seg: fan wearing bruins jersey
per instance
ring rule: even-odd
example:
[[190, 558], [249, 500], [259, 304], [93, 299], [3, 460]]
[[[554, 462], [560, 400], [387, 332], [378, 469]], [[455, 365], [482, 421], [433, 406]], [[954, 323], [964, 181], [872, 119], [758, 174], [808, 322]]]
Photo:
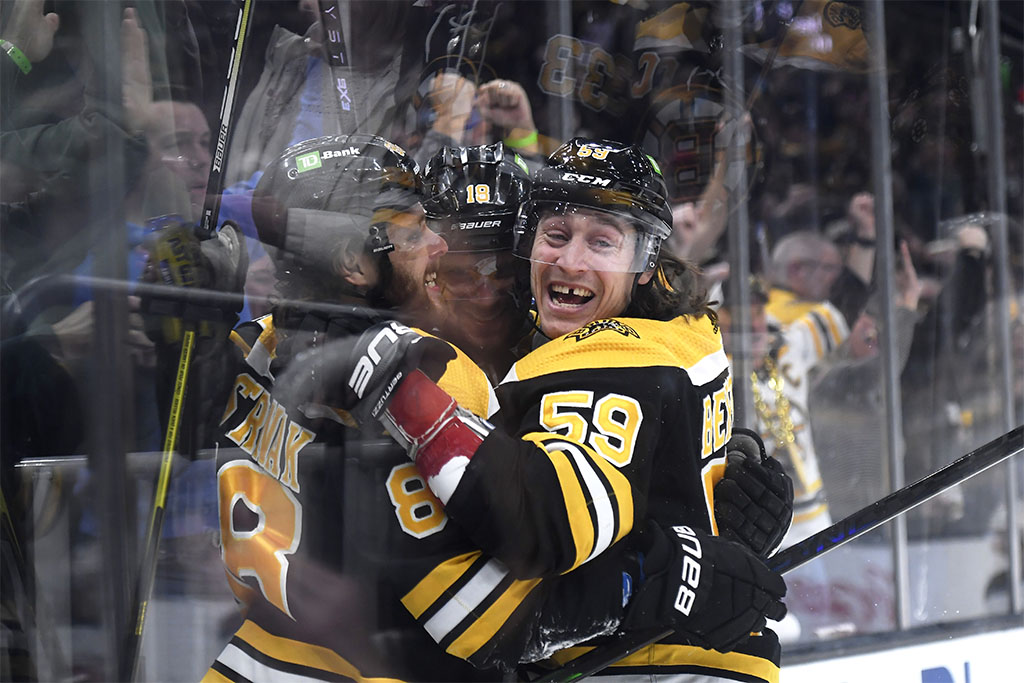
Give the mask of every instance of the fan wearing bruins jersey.
[[[787, 547], [829, 526], [833, 522], [823, 484], [811, 426], [809, 395], [812, 369], [833, 353], [850, 334], [846, 318], [827, 297], [843, 267], [838, 249], [829, 239], [810, 231], [796, 231], [782, 238], [773, 248], [770, 271], [772, 284], [765, 307], [766, 324], [772, 338], [771, 348], [759, 360], [757, 370], [751, 379], [758, 428], [769, 451], [785, 466], [793, 481], [795, 494], [793, 523], [781, 546]], [[832, 610], [829, 574], [839, 570], [832, 565], [833, 559], [828, 557], [793, 571], [790, 577], [794, 588], [793, 609], [789, 617], [790, 628], [781, 630], [785, 639], [808, 636], [843, 619]]]
[[[382, 419], [410, 455], [451, 518], [486, 551], [501, 559], [517, 577], [548, 576], [570, 571], [621, 581], [599, 557], [621, 527], [621, 507], [579, 502], [602, 500], [593, 492], [612, 483], [605, 468], [594, 470], [583, 454], [585, 449], [630, 481], [634, 519], [645, 520], [629, 542], [642, 556], [643, 582], [625, 606], [608, 613], [610, 628], [672, 627], [678, 633], [611, 668], [614, 673], [689, 673], [735, 680], [778, 681], [779, 647], [764, 621], [783, 617], [785, 584], [747, 548], [716, 536], [715, 487], [726, 468], [725, 452], [732, 430], [731, 376], [713, 314], [702, 295], [696, 295], [694, 273], [684, 264], [657, 252], [671, 229], [664, 184], [654, 162], [637, 148], [603, 140], [576, 139], [557, 149], [534, 179], [529, 199], [520, 212], [517, 253], [530, 261], [529, 288], [535, 301], [541, 346], [516, 363], [498, 388], [501, 409], [491, 424], [472, 419], [421, 373], [411, 373], [389, 397]], [[424, 581], [404, 602], [419, 619], [435, 608], [437, 584]], [[547, 444], [547, 459], [513, 446], [516, 437]], [[569, 660], [583, 650], [561, 648], [554, 661]], [[555, 649], [527, 653], [538, 660]]]
[[[566, 633], [597, 633], [589, 612], [606, 613], [622, 600], [622, 573], [612, 567], [618, 583], [590, 599], [578, 619], [566, 619], [575, 605], [557, 606], [608, 584], [580, 583], [552, 598], [537, 579], [519, 580], [506, 566], [484, 554], [448, 517], [402, 449], [367, 430], [352, 430], [352, 416], [338, 408], [365, 394], [366, 384], [339, 382], [331, 362], [332, 352], [368, 340], [359, 357], [385, 366], [395, 356], [441, 356], [430, 375], [470, 412], [487, 416], [497, 405], [484, 373], [455, 347], [391, 321], [372, 325], [377, 318], [357, 306], [369, 303], [388, 309], [388, 315], [409, 317], [411, 297], [400, 283], [425, 287], [446, 244], [425, 228], [414, 164], [401, 149], [378, 137], [352, 135], [314, 139], [291, 148], [263, 175], [253, 200], [255, 224], [274, 252], [285, 295], [271, 315], [241, 326], [232, 334], [236, 358], [224, 410], [216, 416], [222, 552], [230, 583], [245, 611], [246, 620], [210, 668], [205, 680], [332, 680], [345, 679], [484, 680], [499, 678], [499, 670], [477, 671], [462, 660], [483, 668], [519, 662], [523, 650], [549, 637], [539, 610], [553, 610]], [[579, 511], [598, 505], [620, 520], [617, 527], [588, 542], [603, 549], [630, 531], [629, 483], [609, 464], [587, 450], [588, 472], [606, 485], [578, 501]], [[559, 541], [560, 545], [588, 543], [585, 529]], [[348, 305], [306, 305], [317, 297]], [[521, 440], [522, 447], [546, 455], [534, 442]], [[422, 630], [403, 603], [426, 623]]]
[[759, 425], [768, 447], [777, 451], [793, 477], [795, 490], [794, 522], [784, 542], [787, 546], [832, 524], [822, 484], [810, 426], [808, 398], [809, 371], [839, 346], [850, 333], [845, 317], [827, 298], [833, 284], [843, 267], [837, 247], [819, 234], [800, 231], [786, 236], [774, 247], [772, 255], [772, 283], [765, 309], [767, 324], [775, 339], [774, 347], [763, 366], [755, 388], [765, 408], [758, 411]]

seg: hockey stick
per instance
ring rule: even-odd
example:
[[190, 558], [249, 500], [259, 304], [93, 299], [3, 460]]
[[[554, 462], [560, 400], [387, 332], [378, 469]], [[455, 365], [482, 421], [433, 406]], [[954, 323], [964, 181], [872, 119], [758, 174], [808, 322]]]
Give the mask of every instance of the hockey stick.
[[160, 468], [144, 550], [136, 587], [134, 624], [128, 635], [122, 680], [135, 681], [141, 659], [140, 652], [143, 632], [149, 600], [155, 578], [157, 559], [163, 524], [172, 461], [175, 449], [194, 343], [195, 331], [188, 328], [184, 333], [170, 411], [170, 415], [164, 442]]
[[352, 99], [347, 79], [342, 75], [349, 72], [352, 66], [351, 53], [347, 50], [344, 38], [341, 11], [338, 0], [319, 0], [319, 19], [323, 34], [323, 46], [325, 59], [341, 110], [338, 114], [339, 118], [339, 129], [343, 128], [341, 124], [342, 111], [351, 113], [353, 124], [351, 133], [359, 129], [361, 122], [360, 109]]
[[[774, 570], [784, 574], [872, 530], [934, 497], [1003, 461], [1024, 451], [1024, 427], [1019, 426], [1009, 432], [969, 453], [922, 479], [888, 495], [769, 558], [766, 563]], [[608, 647], [593, 650], [573, 660], [562, 667], [537, 679], [532, 683], [570, 682], [576, 681], [602, 670], [629, 655], [672, 634], [672, 629], [657, 628], [624, 635]]]
[[773, 66], [790, 27], [798, 16], [803, 4], [803, 0], [799, 0], [793, 5], [792, 14], [792, 19], [774, 37], [770, 51], [766, 57], [761, 69], [744, 105], [744, 111], [749, 114], [754, 104], [758, 99], [767, 76]]
[[[186, 322], [182, 337], [182, 344], [161, 458], [161, 463], [148, 527], [134, 593], [131, 616], [121, 667], [121, 680], [136, 681], [141, 663], [141, 646], [147, 611], [154, 583], [172, 462], [176, 447], [187, 382], [195, 340], [195, 325]], [[245, 44], [249, 32], [252, 0], [244, 0], [236, 21], [235, 41], [220, 112], [217, 145], [208, 176], [206, 197], [199, 227], [200, 239], [211, 236], [215, 233], [220, 210], [223, 175], [232, 125], [232, 114]], [[175, 284], [186, 287], [195, 283], [188, 271], [174, 273]]]
[[221, 201], [221, 188], [223, 181], [223, 172], [226, 165], [228, 148], [233, 130], [233, 112], [239, 75], [241, 71], [244, 50], [251, 25], [250, 17], [253, 0], [245, 0], [239, 11], [235, 33], [235, 45], [233, 49], [220, 110], [217, 142], [207, 182], [207, 192], [199, 227], [203, 234], [208, 237], [216, 231]]

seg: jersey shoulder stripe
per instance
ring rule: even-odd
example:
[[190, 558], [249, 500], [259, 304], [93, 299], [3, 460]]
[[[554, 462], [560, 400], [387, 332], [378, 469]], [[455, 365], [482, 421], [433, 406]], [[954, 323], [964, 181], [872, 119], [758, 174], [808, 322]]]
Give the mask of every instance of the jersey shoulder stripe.
[[273, 327], [272, 315], [268, 314], [239, 324], [231, 331], [230, 336], [234, 342], [243, 352], [243, 354], [247, 354], [265, 330]]
[[548, 433], [532, 433], [524, 436], [524, 440], [533, 441], [545, 451], [557, 476], [576, 553], [574, 562], [565, 573], [594, 558], [620, 539], [633, 527], [633, 499], [628, 482], [614, 466], [592, 452], [584, 453], [585, 446], [566, 441], [560, 435]]
[[772, 288], [769, 293], [769, 300], [765, 307], [766, 314], [781, 326], [785, 327], [810, 316], [814, 316], [818, 318], [817, 322], [825, 328], [824, 332], [838, 343], [844, 339], [847, 334], [845, 321], [842, 315], [830, 301], [809, 301], [800, 299], [792, 292], [779, 288]]
[[597, 368], [625, 368], [666, 366], [686, 369], [697, 368], [700, 377], [711, 379], [718, 376], [729, 365], [718, 329], [708, 317], [681, 316], [669, 321], [634, 318], [609, 319], [596, 321], [565, 336], [548, 342], [530, 353], [515, 364], [503, 382], [525, 380], [560, 371]]
[[[478, 416], [487, 418], [497, 410], [498, 403], [492, 387], [483, 370], [455, 345], [446, 341], [456, 354], [456, 358], [449, 362], [444, 373], [438, 381], [438, 386], [455, 399], [460, 406]], [[425, 336], [437, 338], [436, 336], [422, 330], [413, 328], [416, 332]]]
[[813, 318], [828, 340], [829, 346], [833, 349], [845, 340], [848, 332], [844, 317], [830, 302], [824, 302], [810, 312]]
[[229, 336], [231, 340], [242, 352], [245, 358], [245, 362], [258, 374], [269, 379], [273, 379], [270, 369], [271, 362], [275, 356], [277, 341], [277, 337], [272, 316], [268, 314], [257, 319], [244, 323], [231, 331]]

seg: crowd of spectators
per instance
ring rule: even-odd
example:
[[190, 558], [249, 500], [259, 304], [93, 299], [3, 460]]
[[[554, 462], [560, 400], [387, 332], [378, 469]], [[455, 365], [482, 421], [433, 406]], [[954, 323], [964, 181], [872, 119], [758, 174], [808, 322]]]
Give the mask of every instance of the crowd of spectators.
[[[1001, 353], [1010, 355], [1015, 424], [1024, 421], [1024, 270], [1021, 111], [1007, 87], [1007, 215], [988, 211], [976, 122], [986, 104], [977, 100], [964, 70], [965, 38], [942, 12], [916, 25], [917, 37], [935, 33], [950, 53], [919, 49], [920, 39], [890, 40], [895, 244], [881, 243], [872, 194], [867, 75], [782, 67], [764, 75], [761, 92], [730, 132], [748, 143], [750, 184], [726, 187], [726, 136], [719, 137], [711, 175], [698, 198], [676, 203], [671, 250], [702, 265], [706, 284], [717, 295], [727, 339], [749, 334], [753, 377], [747, 379], [755, 413], [744, 416], [797, 483], [797, 518], [788, 545], [892, 491], [890, 459], [901, 458], [907, 482], [921, 477], [1004, 432]], [[81, 3], [58, 3], [59, 16], [38, 0], [3, 3], [0, 36], [19, 47], [30, 69], [2, 55], [2, 271], [5, 302], [40, 275], [73, 274], [137, 280], [143, 268], [149, 219], [170, 213], [196, 221], [210, 193], [223, 193], [221, 218], [237, 221], [250, 242], [245, 319], [262, 313], [276, 276], [252, 225], [249, 201], [263, 167], [289, 145], [319, 135], [355, 131], [384, 134], [424, 161], [444, 144], [481, 144], [505, 139], [532, 164], [557, 143], [558, 132], [547, 127], [554, 98], [531, 105], [535, 80], [494, 72], [487, 62], [510, 63], [521, 48], [502, 35], [500, 10], [491, 6], [474, 18], [469, 3], [389, 3], [387, 12], [366, 3], [340, 3], [347, 26], [347, 61], [340, 66], [325, 53], [325, 30], [317, 1], [267, 3], [257, 22], [240, 77], [241, 99], [231, 132], [223, 187], [206, 187], [218, 138], [222, 77], [228, 62], [233, 3], [178, 1], [138, 3], [122, 12], [117, 36]], [[13, 463], [24, 457], [78, 454], [87, 451], [90, 358], [108, 330], [95, 330], [94, 292], [81, 283], [57, 295], [57, 304], [30, 320], [4, 320], [3, 495], [18, 498]], [[128, 299], [121, 339], [108, 340], [132, 359], [125, 382], [134, 398], [127, 422], [127, 450], [157, 451], [163, 434], [151, 348], [137, 300]], [[1007, 505], [999, 477], [984, 477], [951, 491], [909, 517], [912, 541], [944, 534], [989, 534]], [[830, 610], [828, 565], [822, 564], [790, 593], [799, 627], [789, 631], [790, 639], [824, 637], [860, 627]], [[881, 339], [894, 336], [902, 407], [899, 440], [887, 448]], [[749, 215], [753, 279], [749, 285], [731, 278], [727, 231], [737, 210]], [[615, 44], [620, 27], [591, 6], [577, 18], [577, 33]], [[874, 264], [881, 249], [891, 250], [896, 265], [891, 293], [880, 290]], [[171, 532], [202, 535], [214, 523], [207, 514]], [[752, 309], [741, 316], [733, 307], [739, 286], [750, 287]], [[1009, 292], [997, 291], [997, 258], [1010, 263]], [[993, 253], [999, 220], [1010, 234], [1008, 254]], [[994, 346], [1003, 319], [1011, 326], [1011, 349]], [[588, 104], [570, 118], [584, 128], [597, 111]], [[1020, 63], [1006, 67], [1006, 82], [1021, 87]], [[119, 47], [114, 74], [102, 35]], [[61, 406], [62, 431], [52, 434], [52, 406]], [[545, 44], [536, 41], [520, 62], [536, 61]], [[893, 329], [884, 329], [884, 296], [890, 296]], [[890, 25], [905, 10], [891, 6]], [[93, 533], [86, 511], [80, 530]], [[521, 24], [505, 33], [524, 37]], [[604, 66], [610, 83], [616, 63]]]

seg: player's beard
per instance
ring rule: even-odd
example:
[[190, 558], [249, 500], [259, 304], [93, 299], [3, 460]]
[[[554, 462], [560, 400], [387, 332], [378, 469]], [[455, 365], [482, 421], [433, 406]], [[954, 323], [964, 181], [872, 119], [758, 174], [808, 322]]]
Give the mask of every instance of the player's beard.
[[413, 322], [419, 326], [430, 326], [429, 320], [433, 313], [433, 304], [430, 300], [422, 276], [414, 277], [409, 273], [400, 268], [390, 267], [386, 295], [390, 304], [413, 317]]

